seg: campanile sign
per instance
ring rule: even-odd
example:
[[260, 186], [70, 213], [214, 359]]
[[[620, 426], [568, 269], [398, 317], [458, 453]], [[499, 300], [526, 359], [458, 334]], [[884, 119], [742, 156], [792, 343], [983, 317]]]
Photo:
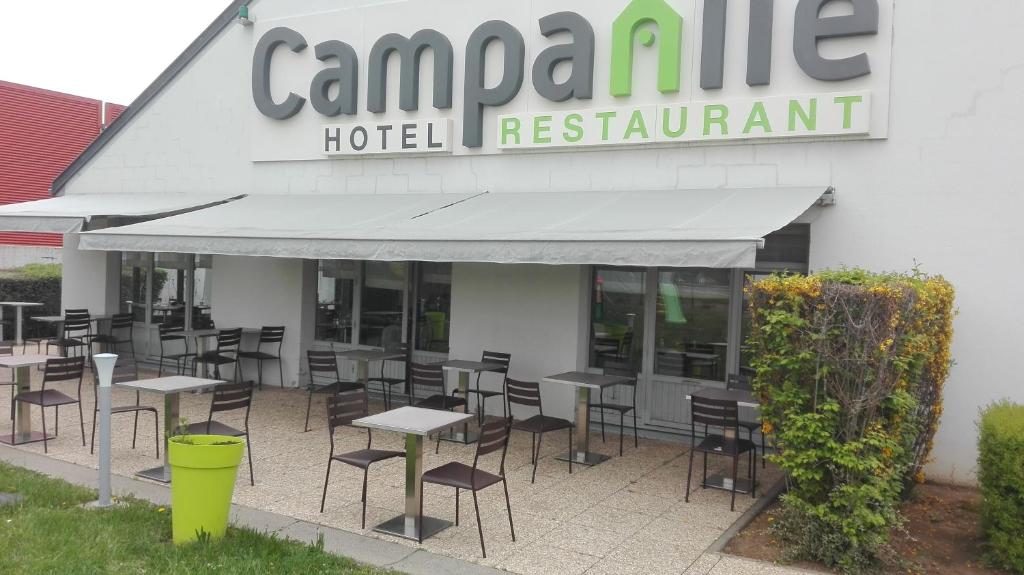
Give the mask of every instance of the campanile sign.
[[576, 150], [592, 147], [689, 144], [728, 140], [760, 141], [784, 138], [884, 138], [887, 134], [893, 0], [537, 0], [529, 3], [485, 2], [466, 0], [416, 0], [259, 22], [254, 30], [251, 87], [255, 123], [252, 156], [255, 161], [318, 159], [333, 156], [511, 153], [527, 149]]

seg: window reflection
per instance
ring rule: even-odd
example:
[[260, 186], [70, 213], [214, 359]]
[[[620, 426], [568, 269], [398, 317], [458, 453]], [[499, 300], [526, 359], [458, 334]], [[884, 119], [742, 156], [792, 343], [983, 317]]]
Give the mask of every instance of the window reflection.
[[122, 266], [120, 288], [121, 313], [130, 313], [133, 317], [133, 321], [144, 322], [145, 318], [146, 294], [145, 294], [148, 263], [146, 254], [138, 252], [123, 252], [122, 257]]
[[192, 326], [196, 329], [208, 329], [214, 326], [211, 307], [213, 282], [213, 259], [211, 255], [196, 255], [193, 281], [193, 309]]
[[645, 286], [645, 272], [641, 270], [626, 270], [610, 268], [595, 268], [592, 286], [592, 299], [589, 365], [603, 369], [608, 373], [621, 373], [633, 375], [640, 371], [642, 356], [643, 313]]
[[191, 264], [191, 257], [187, 254], [165, 253], [157, 253], [155, 256], [153, 282], [153, 312], [152, 323], [157, 324], [184, 325], [185, 307], [186, 271]]
[[449, 349], [450, 316], [451, 304], [451, 279], [452, 267], [450, 263], [420, 263], [417, 281], [417, 335], [416, 348], [420, 350], [447, 353]]
[[364, 282], [360, 320], [360, 345], [392, 348], [400, 345], [403, 340], [403, 315], [406, 281], [406, 264], [401, 262], [386, 262], [370, 261], [365, 263]]
[[354, 288], [356, 284], [358, 262], [350, 261], [325, 260], [319, 263], [318, 298], [316, 320], [316, 340], [331, 341], [342, 343], [352, 343]]
[[728, 328], [731, 274], [729, 270], [711, 269], [679, 269], [675, 270], [659, 270], [658, 277], [657, 310], [655, 329], [656, 352], [655, 357], [655, 374], [718, 381], [725, 381], [725, 369], [728, 346]]

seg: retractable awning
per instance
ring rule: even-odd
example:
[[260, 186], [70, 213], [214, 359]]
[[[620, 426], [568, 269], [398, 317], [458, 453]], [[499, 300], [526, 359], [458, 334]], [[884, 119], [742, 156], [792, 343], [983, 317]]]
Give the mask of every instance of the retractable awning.
[[0, 206], [0, 231], [68, 233], [79, 231], [93, 219], [102, 217], [113, 218], [150, 218], [176, 214], [222, 203], [241, 196], [176, 193], [111, 193], [107, 194], [74, 194], [41, 200]]
[[757, 249], [766, 235], [790, 223], [821, 198], [826, 189], [804, 188], [686, 190], [639, 192], [554, 192], [520, 193], [289, 196], [253, 195], [227, 204], [159, 220], [81, 234], [80, 249], [116, 251], [123, 250], [320, 259], [667, 266], [741, 268], [754, 266]]

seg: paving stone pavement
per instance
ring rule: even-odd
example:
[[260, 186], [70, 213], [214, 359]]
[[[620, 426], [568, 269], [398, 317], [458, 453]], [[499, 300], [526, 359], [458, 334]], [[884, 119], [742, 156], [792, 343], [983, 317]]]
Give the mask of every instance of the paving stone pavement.
[[[430, 560], [456, 559], [461, 564], [527, 575], [732, 574], [795, 574], [807, 572], [708, 552], [708, 548], [756, 501], [748, 496], [738, 496], [734, 513], [729, 510], [729, 493], [695, 488], [688, 503], [683, 502], [688, 458], [685, 445], [642, 438], [638, 449], [628, 440], [623, 457], [618, 457], [618, 438], [614, 430], [605, 444], [597, 433], [590, 440], [593, 449], [613, 457], [594, 468], [574, 466], [570, 476], [567, 463], [554, 459], [566, 446], [549, 438], [544, 442], [535, 483], [531, 484], [530, 435], [513, 431], [506, 462], [516, 541], [511, 540], [503, 493], [499, 486], [480, 492], [480, 515], [489, 555], [482, 559], [472, 507], [463, 504], [460, 523], [419, 544], [360, 528], [361, 471], [341, 464], [333, 467], [324, 514], [319, 512], [329, 449], [323, 396], [314, 398], [310, 433], [302, 432], [307, 395], [301, 390], [266, 387], [254, 395], [250, 424], [256, 486], [250, 486], [245, 460], [238, 475], [233, 502], [245, 512], [233, 520], [302, 540], [314, 541], [319, 530], [338, 535], [333, 550], [373, 564], [386, 565], [412, 573], [431, 573]], [[113, 472], [125, 479], [156, 464], [152, 414], [140, 415], [136, 448], [132, 449], [133, 415], [113, 416]], [[98, 465], [88, 446], [93, 410], [92, 380], [87, 374], [82, 389], [87, 444], [83, 449], [77, 410], [71, 405], [60, 411], [60, 435], [49, 443], [49, 458], [93, 469]], [[396, 459], [374, 465], [370, 472], [366, 523], [369, 528], [403, 512], [404, 460]], [[428, 485], [424, 488], [424, 513], [448, 520], [454, 519], [454, 495], [450, 490]], [[437, 455], [431, 447], [424, 456], [424, 471], [451, 461], [472, 462], [475, 447], [443, 442]], [[191, 422], [207, 420], [210, 394], [183, 394], [180, 414]], [[344, 428], [335, 436], [338, 451], [366, 448], [366, 431]], [[374, 448], [403, 450], [402, 436], [377, 431], [372, 438]], [[771, 485], [781, 477], [772, 465], [758, 471], [761, 486]], [[43, 454], [43, 444], [39, 443], [0, 450], [0, 455], [20, 452]], [[151, 485], [149, 499], [161, 499], [165, 486], [132, 480], [127, 486]], [[134, 402], [134, 392], [114, 389], [114, 405]], [[162, 397], [143, 393], [141, 402], [158, 407], [163, 428]], [[240, 427], [242, 418], [218, 414], [218, 420]], [[10, 397], [0, 393], [0, 414], [9, 411]], [[366, 540], [389, 544], [368, 553]], [[33, 429], [40, 429], [39, 408], [33, 408]], [[58, 384], [67, 394], [76, 395], [74, 385]], [[481, 462], [484, 469], [497, 466], [497, 458]], [[46, 412], [50, 430], [54, 415], [52, 408]], [[694, 470], [695, 484], [699, 483], [699, 458]], [[33, 370], [35, 389], [41, 374]], [[710, 469], [724, 469], [725, 459]], [[154, 377], [155, 373], [144, 371], [141, 377]]]

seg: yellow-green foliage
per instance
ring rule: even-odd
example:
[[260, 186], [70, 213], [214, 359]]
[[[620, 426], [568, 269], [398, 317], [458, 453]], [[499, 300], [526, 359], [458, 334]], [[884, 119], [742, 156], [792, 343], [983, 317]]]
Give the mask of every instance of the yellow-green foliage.
[[989, 548], [988, 559], [996, 567], [1024, 575], [1024, 406], [1003, 402], [990, 407], [983, 413], [979, 427], [979, 457], [978, 476], [983, 495], [982, 520]]
[[779, 452], [773, 459], [784, 469], [790, 482], [777, 532], [789, 544], [793, 556], [817, 560], [851, 573], [870, 567], [887, 540], [890, 529], [901, 522], [898, 509], [902, 494], [920, 477], [941, 413], [942, 387], [950, 364], [949, 347], [952, 335], [953, 289], [944, 279], [917, 274], [875, 274], [860, 270], [839, 270], [811, 276], [773, 276], [752, 284], [749, 290], [754, 328], [749, 342], [753, 350], [754, 388], [761, 396], [765, 431], [775, 434]]

